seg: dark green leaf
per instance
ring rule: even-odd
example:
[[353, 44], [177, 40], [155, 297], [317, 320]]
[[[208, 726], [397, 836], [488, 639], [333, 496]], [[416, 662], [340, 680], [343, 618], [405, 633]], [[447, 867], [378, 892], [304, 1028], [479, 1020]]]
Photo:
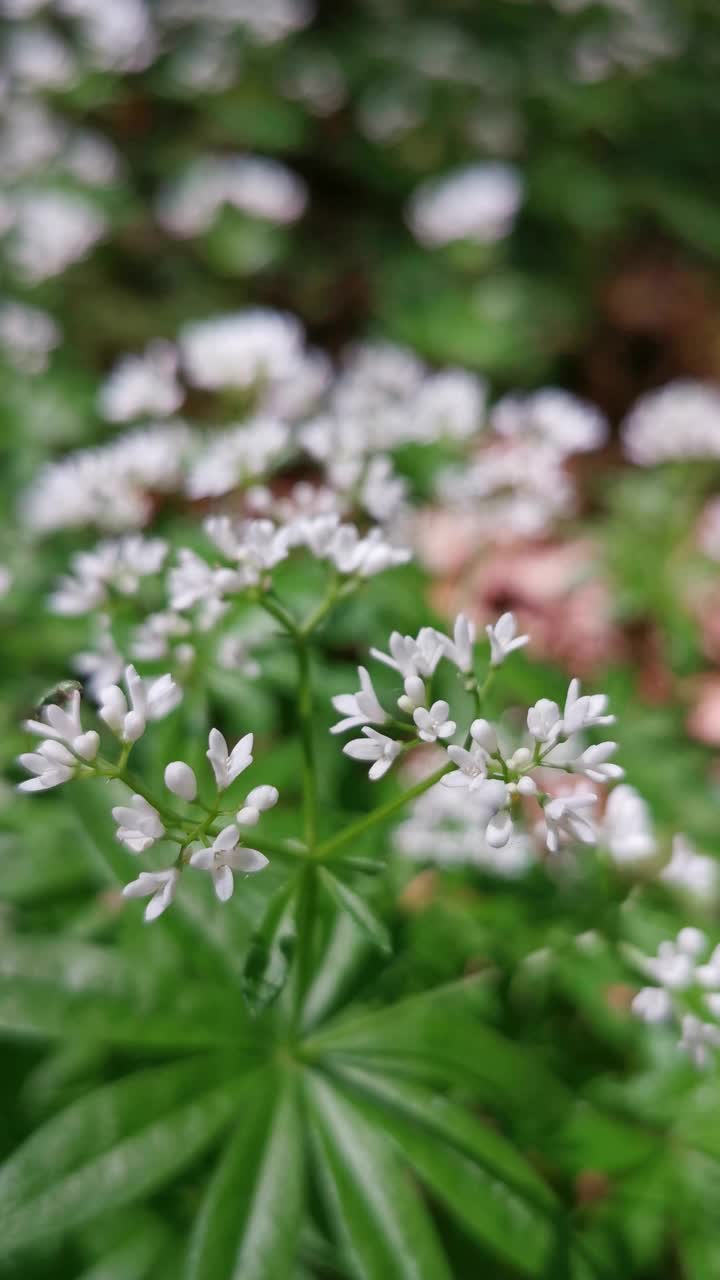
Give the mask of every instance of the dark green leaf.
[[307, 1084], [313, 1136], [322, 1189], [339, 1238], [358, 1280], [451, 1280], [451, 1274], [432, 1223], [420, 1197], [383, 1132], [382, 1124], [371, 1124], [358, 1106], [317, 1074]]
[[293, 901], [295, 882], [291, 880], [275, 893], [268, 904], [265, 915], [258, 930], [251, 938], [243, 975], [243, 993], [250, 1008], [256, 1014], [274, 1001], [284, 986], [294, 948], [295, 932]]
[[7, 1251], [47, 1236], [61, 1233], [108, 1210], [137, 1201], [176, 1175], [211, 1143], [236, 1112], [242, 1076], [227, 1080], [232, 1065], [219, 1060], [207, 1059], [141, 1072], [89, 1095], [43, 1125], [7, 1162], [0, 1173], [0, 1235]]
[[297, 1081], [290, 1072], [281, 1077], [269, 1070], [249, 1077], [238, 1103], [242, 1118], [210, 1185], [191, 1241], [185, 1280], [282, 1280], [290, 1276], [297, 1256], [303, 1204], [303, 1140]]

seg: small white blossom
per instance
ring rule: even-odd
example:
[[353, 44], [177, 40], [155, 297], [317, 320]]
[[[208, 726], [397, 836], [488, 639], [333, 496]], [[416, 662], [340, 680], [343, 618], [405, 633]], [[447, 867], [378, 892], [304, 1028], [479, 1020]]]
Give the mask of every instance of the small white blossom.
[[410, 675], [404, 679], [404, 693], [397, 700], [398, 707], [410, 715], [414, 714], [415, 710], [426, 705], [427, 694], [424, 682], [419, 676]]
[[143, 735], [148, 720], [154, 721], [163, 718], [173, 710], [182, 699], [182, 692], [169, 673], [149, 681], [143, 680], [131, 664], [125, 668], [125, 679], [130, 701], [130, 707], [122, 689], [116, 685], [109, 686], [100, 692], [100, 705], [98, 714], [116, 736], [126, 743], [134, 743]]
[[369, 778], [373, 781], [380, 779], [390, 768], [402, 749], [402, 744], [366, 726], [363, 730], [364, 738], [352, 740], [344, 745], [343, 749], [344, 753], [356, 760], [373, 762], [369, 771]]
[[144, 918], [148, 923], [158, 918], [171, 904], [175, 896], [180, 877], [180, 871], [175, 867], [152, 872], [141, 872], [137, 879], [127, 884], [123, 890], [123, 896], [130, 898], [150, 897], [150, 901], [145, 909]]
[[197, 869], [208, 871], [211, 876], [215, 893], [219, 901], [224, 902], [231, 898], [234, 888], [233, 872], [251, 874], [262, 870], [268, 863], [268, 859], [259, 851], [239, 846], [239, 833], [236, 826], [230, 825], [218, 833], [211, 847], [196, 850], [191, 856], [190, 865]]
[[671, 859], [660, 873], [659, 879], [672, 889], [686, 894], [704, 904], [716, 902], [720, 888], [720, 870], [716, 859], [697, 852], [683, 835], [678, 834], [673, 838]]
[[620, 785], [612, 790], [608, 798], [603, 818], [602, 831], [603, 838], [614, 861], [620, 865], [640, 865], [653, 859], [657, 853], [657, 844], [651, 821], [649, 809], [646, 803], [635, 789], [628, 785]]
[[424, 183], [415, 191], [408, 206], [407, 219], [413, 234], [425, 247], [432, 248], [465, 239], [485, 243], [499, 241], [509, 234], [523, 198], [523, 182], [517, 171], [508, 165], [499, 163], [472, 165]]
[[590, 727], [608, 725], [614, 723], [616, 717], [607, 714], [608, 699], [605, 694], [589, 695], [580, 695], [581, 686], [579, 680], [573, 679], [569, 685], [563, 715], [563, 734], [568, 737]]
[[693, 1014], [685, 1014], [682, 1019], [681, 1026], [681, 1038], [678, 1047], [687, 1055], [694, 1066], [699, 1069], [705, 1068], [713, 1058], [710, 1051], [720, 1048], [720, 1027], [710, 1023], [705, 1022]]
[[176, 377], [178, 359], [176, 351], [172, 344], [162, 341], [151, 342], [142, 355], [127, 355], [120, 360], [101, 387], [98, 398], [98, 409], [102, 417], [112, 422], [123, 422], [146, 416], [163, 418], [174, 414], [184, 400], [184, 392]]
[[456, 722], [449, 718], [449, 704], [443, 700], [438, 700], [428, 709], [420, 707], [413, 712], [413, 719], [418, 729], [419, 737], [426, 742], [433, 742], [451, 737], [456, 731]]
[[79, 766], [79, 762], [65, 744], [54, 739], [49, 739], [42, 742], [36, 752], [24, 753], [19, 757], [19, 763], [34, 776], [19, 784], [18, 790], [28, 792], [49, 790], [73, 778]]
[[529, 639], [528, 635], [516, 636], [517, 625], [514, 615], [510, 612], [505, 612], [494, 625], [486, 625], [486, 632], [490, 641], [491, 653], [491, 666], [501, 665], [510, 653], [526, 645]]
[[544, 698], [539, 700], [527, 712], [527, 727], [531, 735], [537, 742], [547, 744], [554, 741], [561, 734], [563, 726], [560, 710], [557, 703], [551, 700]]
[[202, 157], [194, 162], [176, 183], [161, 193], [158, 208], [158, 219], [171, 235], [184, 237], [200, 235], [211, 227], [223, 205], [229, 205], [252, 217], [280, 225], [290, 225], [301, 216], [308, 200], [304, 182], [280, 162], [262, 156], [229, 155], [220, 157]]
[[165, 834], [165, 829], [156, 809], [140, 795], [133, 795], [128, 806], [117, 806], [112, 809], [112, 816], [118, 826], [116, 834], [117, 839], [128, 847], [133, 854], [143, 853]]
[[378, 699], [369, 673], [364, 667], [358, 667], [361, 688], [357, 693], [338, 695], [332, 698], [332, 705], [344, 718], [331, 727], [330, 732], [334, 734], [344, 732], [349, 729], [368, 724], [382, 724], [388, 718]]
[[369, 651], [373, 657], [399, 673], [405, 678], [409, 676], [418, 676], [426, 678], [432, 676], [445, 651], [445, 639], [433, 627], [423, 627], [418, 633], [417, 637], [403, 636], [397, 632], [392, 632], [389, 640], [390, 656], [374, 648]]
[[456, 665], [461, 672], [467, 674], [472, 672], [474, 647], [476, 636], [476, 625], [462, 613], [457, 616], [455, 621], [452, 640], [444, 636], [445, 652], [446, 656]]
[[175, 795], [189, 802], [195, 801], [197, 793], [197, 781], [193, 769], [183, 761], [174, 761], [167, 765], [164, 772], [164, 778], [165, 786]]
[[582, 793], [574, 796], [557, 797], [547, 803], [544, 807], [546, 827], [546, 841], [548, 849], [553, 853], [558, 852], [562, 838], [587, 844], [596, 843], [596, 832], [584, 813], [595, 805], [596, 798], [595, 794]]
[[493, 428], [500, 436], [509, 437], [536, 436], [540, 441], [554, 447], [562, 456], [599, 448], [607, 439], [608, 423], [598, 409], [561, 389], [550, 387], [526, 395], [514, 394], [506, 396], [495, 405], [490, 420]]
[[212, 767], [218, 789], [225, 790], [253, 761], [253, 746], [254, 736], [251, 732], [239, 740], [230, 753], [226, 741], [218, 729], [212, 728], [209, 735], [209, 746], [206, 755]]
[[602, 783], [619, 779], [624, 776], [624, 770], [609, 759], [617, 751], [618, 744], [614, 742], [605, 742], [587, 748], [576, 758], [566, 766], [572, 772], [585, 774], [592, 782]]
[[631, 461], [642, 466], [651, 466], [675, 459], [720, 458], [720, 388], [715, 385], [687, 380], [678, 380], [641, 397], [623, 423], [621, 432], [624, 450]]
[[80, 716], [80, 690], [72, 690], [65, 707], [54, 704], [44, 706], [41, 711], [41, 720], [28, 720], [24, 726], [27, 731], [44, 739], [37, 751], [21, 755], [20, 764], [35, 776], [19, 784], [19, 790], [27, 792], [47, 790], [70, 780], [81, 766], [94, 760], [99, 748], [99, 735], [94, 730], [83, 732]]
[[275, 806], [279, 798], [279, 793], [277, 788], [271, 785], [265, 784], [252, 789], [245, 799], [244, 804], [236, 815], [236, 821], [239, 825], [246, 826], [256, 825], [262, 814]]
[[162, 538], [147, 539], [139, 535], [129, 535], [120, 539], [101, 541], [91, 552], [78, 552], [71, 560], [71, 573], [63, 576], [49, 602], [52, 612], [70, 616], [90, 612], [106, 603], [109, 591], [113, 590], [123, 595], [131, 595], [137, 592], [144, 577], [159, 573], [168, 552], [168, 544]]

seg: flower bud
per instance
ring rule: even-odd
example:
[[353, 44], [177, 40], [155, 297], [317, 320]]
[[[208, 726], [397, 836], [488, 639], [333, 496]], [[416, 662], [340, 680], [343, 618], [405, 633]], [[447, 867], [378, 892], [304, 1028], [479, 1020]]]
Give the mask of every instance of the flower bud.
[[194, 800], [197, 794], [197, 784], [195, 775], [191, 767], [182, 761], [175, 761], [168, 764], [164, 773], [165, 786], [174, 794], [188, 801]]
[[123, 738], [126, 743], [134, 743], [141, 737], [145, 730], [146, 722], [144, 715], [137, 711], [131, 711], [124, 717], [123, 734]]
[[255, 787], [247, 796], [245, 802], [246, 806], [250, 806], [257, 809], [262, 812], [266, 811], [275, 806], [279, 798], [279, 793], [277, 788], [268, 784]]
[[98, 733], [94, 730], [90, 730], [85, 733], [80, 735], [73, 740], [73, 749], [83, 760], [90, 761], [94, 760], [99, 749], [100, 741]]

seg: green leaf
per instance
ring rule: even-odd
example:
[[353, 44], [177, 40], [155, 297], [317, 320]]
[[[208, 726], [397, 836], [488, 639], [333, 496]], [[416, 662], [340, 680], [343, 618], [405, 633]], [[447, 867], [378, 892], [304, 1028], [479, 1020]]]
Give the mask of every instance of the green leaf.
[[277, 891], [271, 898], [259, 928], [251, 939], [243, 973], [243, 993], [250, 1009], [256, 1014], [271, 1004], [277, 997], [285, 984], [294, 947], [295, 937], [294, 913], [292, 907], [296, 881], [290, 880]]
[[375, 915], [362, 898], [325, 868], [320, 867], [318, 873], [320, 883], [328, 895], [341, 910], [347, 912], [358, 927], [383, 954], [389, 955], [392, 951], [392, 945], [389, 933], [386, 927]]
[[267, 1280], [284, 1280], [291, 1275], [298, 1251], [303, 1207], [303, 1139], [297, 1081], [289, 1072], [279, 1081], [277, 1073], [267, 1070], [248, 1079], [238, 1102], [243, 1117], [211, 1182], [190, 1245], [184, 1280]]
[[190, 1048], [205, 1047], [247, 1039], [246, 1014], [239, 1001], [235, 1004], [215, 995], [212, 988], [208, 988], [206, 1004], [204, 988], [194, 992], [187, 990], [179, 996], [180, 1009], [157, 1009], [130, 998], [103, 995], [98, 991], [66, 990], [58, 983], [13, 978], [0, 981], [0, 1031], [25, 1037], [62, 1038], [70, 1035], [109, 1044], [140, 1045], [157, 1048]]
[[543, 1122], [552, 1123], [567, 1101], [564, 1089], [537, 1058], [479, 1020], [487, 1004], [482, 978], [472, 978], [449, 984], [376, 1011], [350, 1014], [320, 1029], [308, 1042], [311, 1051], [341, 1053], [349, 1060], [382, 1063], [387, 1070], [413, 1074], [440, 1083], [452, 1083], [470, 1089], [502, 1111], [527, 1110]]
[[341, 1003], [357, 974], [374, 950], [369, 943], [366, 932], [360, 932], [349, 915], [345, 911], [337, 913], [323, 954], [305, 999], [303, 1014], [303, 1027], [308, 1028], [321, 1023]]
[[0, 1237], [6, 1250], [15, 1249], [47, 1236], [62, 1233], [110, 1209], [138, 1201], [176, 1175], [208, 1147], [235, 1114], [242, 1076], [226, 1080], [231, 1067], [227, 1060], [205, 1059], [144, 1071], [92, 1093], [43, 1125], [13, 1154], [0, 1172]]
[[308, 1081], [308, 1099], [312, 1123], [312, 1132], [321, 1185], [338, 1236], [358, 1280], [451, 1280], [451, 1274], [429, 1215], [383, 1131], [382, 1124], [370, 1123], [357, 1105], [317, 1074]]
[[340, 1074], [345, 1086], [362, 1095], [359, 1104], [368, 1125], [378, 1127], [396, 1142], [399, 1153], [407, 1159], [458, 1220], [493, 1254], [528, 1275], [542, 1275], [556, 1233], [559, 1206], [541, 1178], [505, 1138], [488, 1126], [479, 1123], [471, 1113], [438, 1095], [404, 1082], [390, 1081], [363, 1071], [345, 1070]]
[[155, 1267], [173, 1241], [169, 1231], [158, 1223], [151, 1226], [146, 1225], [141, 1232], [134, 1231], [129, 1239], [82, 1273], [78, 1280], [143, 1280], [156, 1274]]

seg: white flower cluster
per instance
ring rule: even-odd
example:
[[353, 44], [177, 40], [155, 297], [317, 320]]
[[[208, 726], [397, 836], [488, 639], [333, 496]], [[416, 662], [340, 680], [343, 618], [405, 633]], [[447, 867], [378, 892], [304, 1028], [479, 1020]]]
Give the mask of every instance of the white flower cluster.
[[720, 388], [714, 385], [680, 379], [641, 397], [626, 418], [622, 426], [622, 440], [625, 453], [632, 462], [644, 466], [651, 466], [673, 460], [712, 458], [720, 458]]
[[89, 525], [111, 530], [141, 527], [147, 523], [154, 509], [153, 495], [176, 492], [182, 485], [192, 434], [184, 423], [173, 421], [139, 428], [117, 437], [108, 444], [77, 451], [42, 468], [21, 501], [21, 515], [26, 524], [38, 532], [46, 533], [56, 529]]
[[[385, 344], [355, 347], [333, 380], [327, 359], [306, 347], [303, 329], [295, 317], [261, 308], [190, 323], [180, 333], [177, 345], [153, 341], [143, 353], [122, 358], [99, 389], [98, 410], [110, 423], [153, 419], [103, 445], [79, 451], [45, 467], [24, 497], [20, 508], [25, 522], [40, 532], [90, 523], [111, 530], [142, 527], [153, 512], [157, 495], [180, 492], [194, 500], [214, 498], [251, 484], [247, 511], [259, 511], [260, 485], [288, 463], [311, 464], [320, 470], [317, 502], [324, 510], [327, 487], [335, 492], [334, 510], [348, 516], [358, 507], [383, 525], [397, 520], [406, 500], [406, 483], [396, 472], [389, 451], [409, 443], [428, 444], [443, 438], [466, 441], [483, 428], [486, 389], [482, 379], [459, 369], [432, 374], [409, 352]], [[186, 385], [214, 396], [222, 426], [194, 428], [172, 417], [186, 399]], [[271, 491], [264, 492], [264, 511], [276, 515]]]
[[503, 878], [514, 879], [524, 874], [537, 861], [532, 842], [528, 835], [516, 831], [501, 850], [491, 846], [483, 836], [482, 827], [486, 812], [482, 797], [470, 792], [434, 786], [414, 801], [406, 819], [401, 822], [393, 833], [393, 843], [400, 854], [407, 859], [449, 867], [462, 865], [471, 866]]
[[545, 388], [533, 393], [507, 395], [495, 404], [489, 418], [491, 432], [479, 439], [479, 448], [465, 465], [447, 467], [437, 477], [436, 490], [441, 502], [466, 508], [477, 541], [504, 540], [541, 535], [556, 519], [573, 514], [575, 507], [575, 487], [566, 465], [570, 455], [596, 449], [604, 444], [609, 430], [603, 415], [593, 406], [558, 388]]
[[654, 984], [642, 988], [633, 999], [632, 1008], [637, 1017], [648, 1023], [672, 1023], [680, 1027], [679, 1047], [697, 1067], [705, 1067], [711, 1059], [713, 1050], [720, 1048], [720, 945], [709, 954], [709, 940], [699, 928], [686, 927], [679, 932], [676, 939], [662, 942], [655, 957], [645, 957], [636, 952], [631, 953], [634, 963]]
[[[98, 715], [123, 747], [116, 767], [99, 757], [100, 737], [96, 730], [85, 731], [80, 720], [80, 690], [72, 689], [64, 706], [56, 702], [42, 707], [41, 719], [27, 721], [25, 728], [43, 739], [36, 752], [22, 754], [19, 761], [32, 776], [18, 786], [24, 792], [47, 791], [81, 776], [118, 777], [133, 791], [128, 803], [112, 808], [117, 838], [133, 855], [143, 854], [160, 840], [174, 841], [181, 848], [172, 866], [141, 873], [122, 890], [126, 898], [150, 898], [144, 914], [147, 922], [156, 919], [172, 903], [185, 865], [209, 873], [217, 899], [225, 903], [234, 891], [234, 873], [248, 874], [263, 870], [269, 859], [261, 852], [243, 844], [242, 829], [256, 826], [264, 814], [278, 802], [278, 790], [270, 785], [256, 786], [231, 810], [221, 808], [224, 793], [253, 762], [253, 733], [245, 735], [231, 750], [219, 729], [210, 730], [207, 754], [215, 784], [214, 807], [198, 802], [198, 783], [193, 769], [183, 761], [171, 761], [164, 770], [164, 783], [168, 792], [188, 805], [200, 804], [200, 812], [192, 817], [174, 811], [159, 799], [155, 805], [145, 794], [133, 789], [133, 780], [123, 772], [131, 748], [144, 733], [148, 722], [163, 718], [177, 706], [182, 693], [169, 674], [154, 680], [143, 680], [132, 665], [125, 668], [125, 690], [115, 684], [102, 690]], [[214, 829], [236, 807], [234, 821]]]
[[100, 542], [92, 551], [77, 553], [72, 559], [70, 573], [62, 577], [50, 600], [50, 609], [57, 614], [72, 615], [84, 614], [105, 605], [111, 592], [127, 595], [135, 595], [144, 576], [159, 574], [168, 552], [168, 545], [163, 539], [146, 539], [139, 535], [129, 535], [124, 538]]
[[407, 220], [416, 239], [426, 247], [432, 248], [460, 240], [492, 243], [503, 239], [509, 235], [523, 198], [523, 181], [517, 170], [506, 164], [490, 163], [473, 165], [422, 184], [412, 195], [407, 212]]
[[[556, 853], [564, 842], [596, 844], [600, 835], [591, 815], [597, 796], [587, 791], [552, 797], [538, 786], [539, 770], [557, 769], [603, 785], [623, 777], [623, 770], [611, 760], [618, 746], [610, 740], [583, 748], [577, 737], [587, 730], [612, 724], [605, 695], [582, 695], [577, 679], [570, 683], [563, 709], [550, 699], [540, 699], [527, 713], [528, 744], [517, 747], [510, 755], [502, 751], [497, 728], [481, 716], [470, 721], [465, 708], [452, 711], [446, 699], [432, 699], [432, 680], [443, 658], [457, 668], [468, 692], [477, 690], [475, 671], [475, 627], [464, 615], [458, 615], [452, 638], [428, 626], [415, 637], [391, 633], [388, 654], [371, 649], [371, 655], [397, 673], [404, 685], [396, 705], [405, 719], [399, 720], [382, 706], [366, 669], [359, 668], [361, 688], [357, 693], [335, 697], [332, 702], [343, 718], [330, 730], [335, 733], [362, 726], [363, 736], [352, 740], [343, 747], [347, 756], [370, 763], [369, 779], [379, 780], [405, 751], [421, 742], [443, 744], [447, 766], [440, 784], [472, 794], [478, 810], [478, 828], [488, 847], [503, 849], [514, 836], [514, 819], [524, 799], [534, 799], [541, 807], [544, 820], [544, 839], [550, 853]], [[529, 637], [517, 635], [514, 616], [508, 612], [486, 629], [490, 649], [488, 677], [512, 652], [526, 644]], [[464, 720], [460, 741], [450, 742]]]
[[94, 246], [108, 233], [107, 219], [95, 205], [83, 196], [65, 191], [48, 189], [39, 191], [30, 191], [9, 197], [9, 224], [12, 229], [5, 243], [5, 253], [12, 268], [25, 283], [34, 284], [61, 273], [70, 265], [85, 258]]
[[222, 207], [228, 205], [254, 218], [279, 225], [292, 224], [303, 214], [307, 201], [307, 193], [304, 181], [278, 161], [260, 156], [235, 155], [220, 157], [206, 157], [196, 160], [176, 182], [161, 192], [156, 211], [159, 222], [170, 235], [182, 238], [198, 236], [210, 229]]

